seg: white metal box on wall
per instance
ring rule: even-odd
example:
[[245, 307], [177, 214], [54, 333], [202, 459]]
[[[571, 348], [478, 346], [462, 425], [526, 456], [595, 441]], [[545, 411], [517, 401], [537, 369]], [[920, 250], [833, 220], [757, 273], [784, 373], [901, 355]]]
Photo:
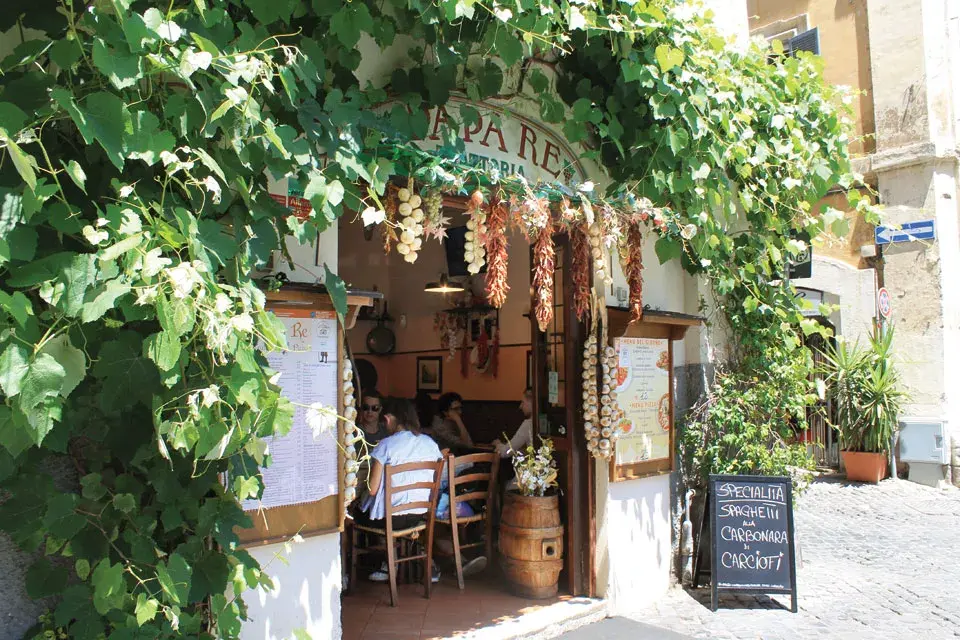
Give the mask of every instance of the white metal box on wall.
[[899, 452], [899, 460], [909, 464], [908, 480], [930, 486], [942, 486], [947, 480], [947, 472], [950, 452], [946, 429], [946, 423], [942, 420], [917, 418], [900, 419]]
[[939, 420], [933, 420], [914, 418], [900, 419], [900, 452], [899, 459], [904, 462], [911, 462], [928, 463], [945, 465], [949, 463], [949, 449], [947, 445], [945, 421]]

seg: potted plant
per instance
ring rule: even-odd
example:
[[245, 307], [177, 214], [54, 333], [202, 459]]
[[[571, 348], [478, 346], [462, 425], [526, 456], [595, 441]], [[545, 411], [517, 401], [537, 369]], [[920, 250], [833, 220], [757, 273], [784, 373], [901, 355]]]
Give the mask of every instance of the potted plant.
[[535, 448], [531, 443], [525, 450], [513, 452], [513, 467], [516, 473], [517, 489], [506, 493], [501, 519], [499, 545], [502, 566], [508, 583], [515, 594], [530, 598], [549, 598], [557, 594], [559, 575], [562, 568], [563, 528], [560, 519], [558, 495], [552, 490], [557, 484], [557, 467], [553, 457], [553, 442], [548, 439], [541, 439], [540, 448]]
[[830, 394], [835, 411], [832, 425], [838, 432], [843, 462], [849, 480], [877, 483], [886, 476], [888, 468], [888, 456], [906, 395], [901, 386], [898, 370], [893, 366], [891, 349], [894, 331], [891, 327], [885, 330], [876, 329], [870, 338], [868, 347], [862, 347], [858, 341], [852, 344], [839, 340], [824, 351], [823, 379], [818, 381], [818, 392]]

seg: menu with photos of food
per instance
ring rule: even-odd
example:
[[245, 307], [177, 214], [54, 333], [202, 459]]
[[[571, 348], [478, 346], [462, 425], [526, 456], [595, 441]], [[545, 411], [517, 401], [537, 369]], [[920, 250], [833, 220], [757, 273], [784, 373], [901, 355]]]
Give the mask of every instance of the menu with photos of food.
[[267, 438], [268, 450], [272, 460], [270, 466], [261, 469], [265, 487], [261, 500], [244, 500], [244, 511], [314, 502], [339, 493], [337, 433], [335, 429], [316, 438], [306, 422], [307, 406], [318, 402], [327, 407], [337, 407], [340, 388], [337, 345], [338, 323], [334, 312], [307, 310], [275, 310], [286, 330], [287, 350], [270, 352], [267, 357], [270, 367], [280, 374], [278, 382], [284, 396], [295, 404], [293, 427], [286, 435]]
[[670, 389], [670, 364], [669, 341], [665, 339], [623, 337], [616, 340], [614, 345], [618, 355], [618, 366], [616, 384], [617, 400], [626, 415], [620, 425], [622, 434], [616, 445], [615, 461], [618, 466], [671, 457], [670, 444], [671, 412]]

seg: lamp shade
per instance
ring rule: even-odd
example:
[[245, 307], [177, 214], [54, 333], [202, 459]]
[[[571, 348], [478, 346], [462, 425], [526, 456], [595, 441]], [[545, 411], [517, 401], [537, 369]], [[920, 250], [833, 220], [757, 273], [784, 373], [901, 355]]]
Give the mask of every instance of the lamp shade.
[[445, 294], [448, 293], [463, 292], [464, 288], [458, 284], [449, 282], [448, 278], [446, 274], [441, 274], [439, 281], [435, 282], [429, 282], [424, 286], [424, 292], [441, 293]]

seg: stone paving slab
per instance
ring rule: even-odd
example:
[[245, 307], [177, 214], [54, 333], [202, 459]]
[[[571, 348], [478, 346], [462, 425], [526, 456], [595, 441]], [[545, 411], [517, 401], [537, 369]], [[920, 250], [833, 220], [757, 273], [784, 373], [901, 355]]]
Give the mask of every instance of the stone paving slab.
[[886, 638], [912, 638], [923, 640], [960, 637], [960, 489], [938, 490], [902, 480], [888, 480], [874, 486], [821, 478], [796, 502], [795, 521], [798, 557], [799, 614], [789, 612], [789, 596], [753, 596], [721, 594], [719, 612], [710, 611], [710, 587], [703, 587], [694, 592], [676, 587], [653, 606], [629, 616], [635, 620], [697, 638], [751, 640], [828, 638], [832, 640]]

